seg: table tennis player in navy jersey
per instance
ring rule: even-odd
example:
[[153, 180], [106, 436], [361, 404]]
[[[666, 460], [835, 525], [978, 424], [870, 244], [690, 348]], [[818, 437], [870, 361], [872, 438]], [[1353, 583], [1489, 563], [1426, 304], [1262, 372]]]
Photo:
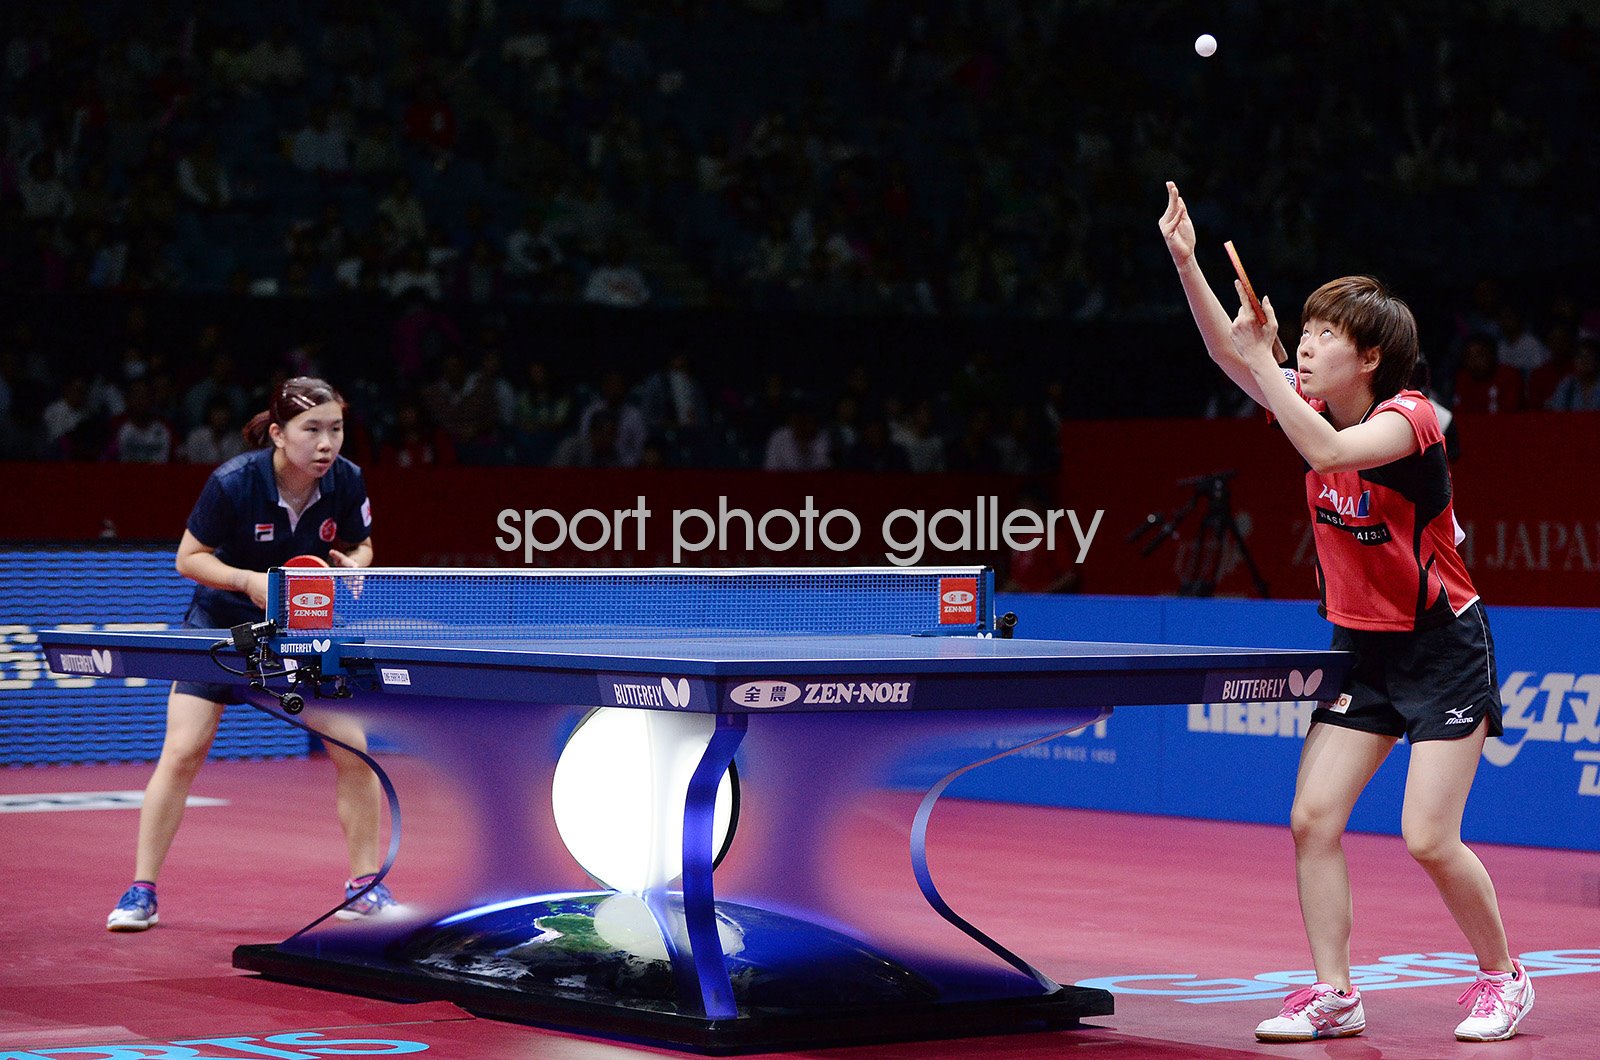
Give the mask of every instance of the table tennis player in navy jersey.
[[1511, 1038], [1534, 1002], [1532, 980], [1508, 947], [1493, 882], [1479, 858], [1461, 842], [1461, 819], [1486, 739], [1503, 731], [1493, 646], [1484, 611], [1462, 559], [1442, 430], [1427, 396], [1406, 387], [1419, 353], [1416, 323], [1408, 306], [1372, 277], [1350, 276], [1328, 282], [1311, 294], [1302, 309], [1297, 369], [1281, 368], [1273, 352], [1279, 324], [1268, 298], [1261, 321], [1239, 282], [1240, 310], [1231, 320], [1195, 261], [1195, 229], [1175, 185], [1168, 183], [1168, 207], [1158, 222], [1208, 352], [1230, 379], [1268, 412], [1304, 459], [1323, 613], [1334, 625], [1332, 647], [1350, 652], [1352, 667], [1341, 688], [1322, 689], [1303, 750], [1291, 816], [1300, 902], [1318, 982], [1290, 993], [1279, 1014], [1255, 1028], [1263, 1041], [1298, 1041], [1360, 1034], [1365, 1028], [1364, 1007], [1350, 976], [1351, 887], [1340, 839], [1358, 796], [1402, 735], [1412, 743], [1401, 822], [1407, 848], [1432, 880], [1477, 957], [1480, 973], [1459, 999], [1468, 1013], [1454, 1029], [1459, 1041], [1496, 1041]]
[[[360, 468], [342, 456], [345, 402], [333, 387], [321, 379], [298, 377], [286, 380], [244, 430], [251, 449], [214, 469], [191, 513], [177, 555], [178, 572], [198, 583], [183, 626], [190, 628], [224, 628], [261, 619], [266, 602], [268, 569], [311, 556], [335, 566], [362, 567], [372, 564], [371, 509]], [[158, 922], [156, 880], [180, 825], [192, 781], [209, 753], [226, 702], [240, 702], [236, 685], [176, 682], [171, 690], [163, 749], [141, 809], [134, 881], [109, 915], [107, 925], [112, 931], [143, 931]], [[380, 867], [382, 791], [376, 776], [357, 756], [330, 743], [326, 747], [336, 769], [338, 816], [347, 840], [350, 868], [340, 918], [356, 919], [395, 904], [384, 884], [368, 887]], [[364, 750], [364, 738], [358, 730], [341, 726], [327, 734]]]

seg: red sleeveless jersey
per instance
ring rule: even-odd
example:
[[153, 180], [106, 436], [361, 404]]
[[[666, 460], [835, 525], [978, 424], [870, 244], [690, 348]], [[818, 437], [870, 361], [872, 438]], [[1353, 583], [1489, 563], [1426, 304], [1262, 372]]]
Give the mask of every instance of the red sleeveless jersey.
[[[1308, 468], [1305, 481], [1316, 549], [1321, 613], [1336, 625], [1353, 629], [1381, 631], [1408, 631], [1446, 625], [1479, 597], [1456, 547], [1462, 537], [1453, 513], [1452, 489], [1442, 430], [1430, 401], [1421, 392], [1405, 390], [1368, 410], [1363, 422], [1379, 414], [1402, 414], [1415, 432], [1420, 451], [1388, 464], [1363, 470], [1320, 473]], [[1308, 399], [1313, 408], [1323, 412], [1322, 401]]]

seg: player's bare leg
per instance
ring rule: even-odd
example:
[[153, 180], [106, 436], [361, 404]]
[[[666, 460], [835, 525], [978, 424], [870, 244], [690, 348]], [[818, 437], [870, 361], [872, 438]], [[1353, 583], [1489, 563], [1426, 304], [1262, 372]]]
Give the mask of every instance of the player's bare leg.
[[1471, 945], [1482, 969], [1492, 972], [1510, 972], [1513, 966], [1492, 880], [1477, 856], [1462, 841], [1460, 831], [1464, 809], [1486, 738], [1486, 723], [1481, 723], [1471, 735], [1460, 739], [1425, 741], [1412, 747], [1402, 814], [1402, 830], [1409, 852], [1433, 880], [1445, 903]]
[[1349, 876], [1341, 838], [1357, 798], [1395, 744], [1395, 738], [1320, 723], [1311, 728], [1302, 751], [1291, 820], [1296, 852], [1296, 871], [1301, 910], [1318, 980], [1344, 992], [1351, 990], [1349, 944], [1353, 915]]
[[[328, 743], [327, 752], [336, 769], [337, 814], [347, 842], [351, 878], [358, 878], [376, 873], [381, 866], [382, 788], [375, 772], [355, 754]], [[358, 724], [347, 718], [326, 717], [316, 719], [314, 727], [331, 737], [363, 751], [366, 747], [365, 734]]]
[[223, 705], [195, 696], [173, 691], [169, 696], [166, 731], [162, 751], [154, 773], [147, 785], [141, 810], [136, 860], [135, 879], [155, 883], [182, 820], [193, 780], [206, 759], [223, 713]]

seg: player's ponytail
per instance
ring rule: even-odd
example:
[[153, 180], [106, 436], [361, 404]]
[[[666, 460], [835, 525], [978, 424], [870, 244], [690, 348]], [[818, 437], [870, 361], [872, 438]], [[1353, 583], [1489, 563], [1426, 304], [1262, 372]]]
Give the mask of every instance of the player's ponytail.
[[247, 443], [253, 448], [261, 448], [269, 444], [271, 424], [285, 425], [302, 413], [325, 403], [334, 402], [344, 408], [346, 403], [340, 394], [326, 381], [318, 378], [301, 376], [288, 379], [275, 391], [266, 409], [256, 414], [244, 427], [242, 433]]

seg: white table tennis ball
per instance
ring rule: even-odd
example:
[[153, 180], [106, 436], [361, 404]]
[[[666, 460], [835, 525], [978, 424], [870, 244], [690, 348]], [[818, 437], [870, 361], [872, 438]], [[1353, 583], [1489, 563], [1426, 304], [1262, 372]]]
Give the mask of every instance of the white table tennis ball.
[[1217, 51], [1217, 39], [1212, 35], [1206, 32], [1195, 39], [1194, 48], [1197, 54], [1202, 57], [1209, 57]]

